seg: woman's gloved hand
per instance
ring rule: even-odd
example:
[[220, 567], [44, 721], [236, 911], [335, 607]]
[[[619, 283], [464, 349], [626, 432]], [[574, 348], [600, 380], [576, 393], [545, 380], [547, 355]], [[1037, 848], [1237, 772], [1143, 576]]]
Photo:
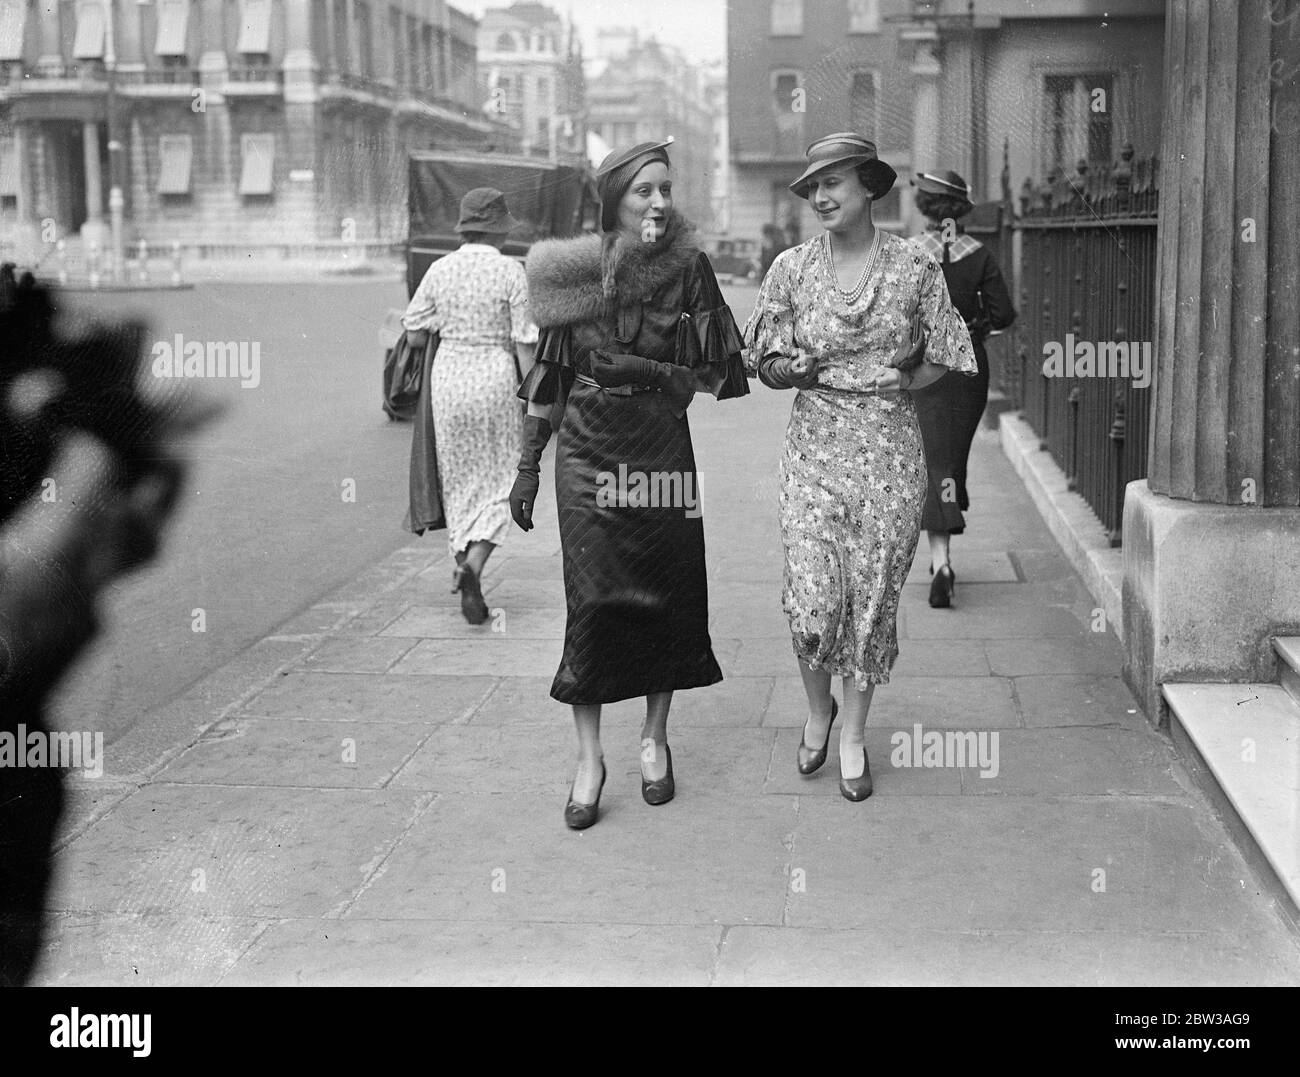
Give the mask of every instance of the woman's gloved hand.
[[683, 416], [695, 393], [697, 385], [694, 373], [686, 367], [653, 361], [640, 356], [592, 351], [590, 359], [591, 378], [604, 388], [635, 384], [652, 386], [661, 390], [667, 396], [674, 415], [679, 418]]
[[524, 433], [524, 442], [518, 466], [518, 473], [509, 497], [510, 512], [515, 523], [526, 532], [533, 528], [532, 515], [540, 484], [540, 459], [552, 434], [551, 424], [546, 418], [530, 415], [525, 418]]
[[767, 356], [760, 362], [758, 372], [760, 380], [770, 388], [781, 389], [792, 388], [803, 389], [812, 388], [817, 383], [818, 365], [815, 357], [801, 353], [794, 357], [777, 354]]
[[425, 348], [429, 341], [429, 330], [425, 329], [419, 330], [406, 330], [407, 343], [412, 349], [421, 350]]

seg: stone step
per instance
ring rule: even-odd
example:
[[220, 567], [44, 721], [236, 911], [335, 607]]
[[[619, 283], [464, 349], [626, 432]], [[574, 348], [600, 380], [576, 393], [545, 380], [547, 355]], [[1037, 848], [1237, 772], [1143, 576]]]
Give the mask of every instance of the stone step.
[[1279, 658], [1278, 669], [1278, 678], [1281, 685], [1296, 701], [1300, 703], [1300, 637], [1275, 637], [1273, 641], [1274, 649]]
[[1218, 684], [1164, 684], [1161, 690], [1171, 709], [1171, 734], [1199, 784], [1215, 802], [1240, 847], [1293, 925], [1300, 928], [1300, 703], [1277, 684]]

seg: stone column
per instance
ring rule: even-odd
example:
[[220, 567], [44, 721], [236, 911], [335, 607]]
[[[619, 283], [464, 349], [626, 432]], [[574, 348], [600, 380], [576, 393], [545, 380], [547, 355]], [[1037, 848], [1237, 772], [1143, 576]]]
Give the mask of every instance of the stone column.
[[284, 101], [286, 161], [289, 185], [283, 196], [284, 213], [293, 223], [290, 227], [304, 240], [316, 240], [318, 231], [319, 180], [315, 172], [319, 91], [318, 85], [319, 67], [312, 45], [312, 0], [286, 0], [286, 50], [284, 60]]
[[1300, 191], [1295, 182], [1300, 164], [1300, 4], [1250, 0], [1225, 5], [1204, 0], [1169, 0], [1167, 24], [1156, 329], [1149, 477], [1128, 487], [1124, 518], [1126, 675], [1154, 721], [1162, 712], [1159, 684], [1168, 682], [1273, 680], [1271, 637], [1300, 629]]
[[34, 10], [39, 21], [40, 51], [38, 62], [38, 68], [45, 69], [57, 66], [63, 62], [60, 23], [59, 0], [37, 0]]
[[83, 161], [85, 177], [87, 222], [83, 226], [83, 233], [90, 242], [96, 243], [102, 247], [104, 242], [103, 227], [103, 199], [102, 174], [99, 147], [98, 122], [91, 120], [83, 121]]

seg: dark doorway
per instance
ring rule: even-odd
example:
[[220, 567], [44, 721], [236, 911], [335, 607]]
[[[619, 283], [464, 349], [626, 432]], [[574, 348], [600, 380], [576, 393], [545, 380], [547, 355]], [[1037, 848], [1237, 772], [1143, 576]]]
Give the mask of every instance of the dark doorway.
[[[50, 173], [53, 189], [50, 193], [53, 213], [61, 235], [77, 234], [88, 218], [87, 189], [84, 149], [84, 124], [80, 121], [59, 120], [47, 122], [48, 144], [51, 150]], [[100, 187], [101, 215], [106, 218], [109, 171], [106, 124], [95, 124], [101, 180]]]

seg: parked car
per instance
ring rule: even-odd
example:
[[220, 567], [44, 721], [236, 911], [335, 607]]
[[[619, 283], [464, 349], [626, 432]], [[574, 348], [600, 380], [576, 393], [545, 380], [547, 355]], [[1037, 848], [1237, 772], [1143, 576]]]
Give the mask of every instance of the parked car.
[[716, 275], [721, 279], [731, 282], [757, 281], [761, 273], [761, 264], [759, 258], [759, 246], [758, 241], [720, 236], [703, 237], [701, 246], [710, 259]]

